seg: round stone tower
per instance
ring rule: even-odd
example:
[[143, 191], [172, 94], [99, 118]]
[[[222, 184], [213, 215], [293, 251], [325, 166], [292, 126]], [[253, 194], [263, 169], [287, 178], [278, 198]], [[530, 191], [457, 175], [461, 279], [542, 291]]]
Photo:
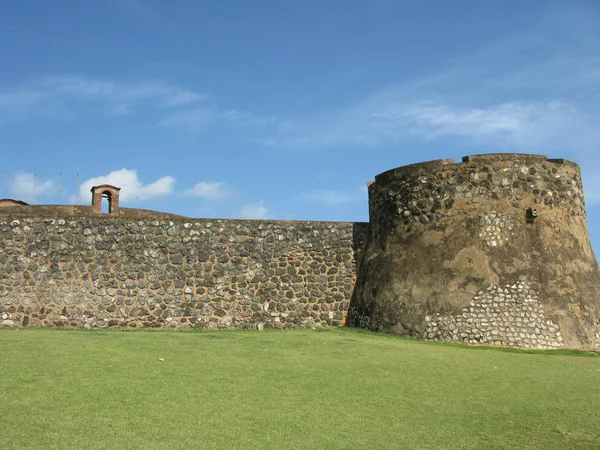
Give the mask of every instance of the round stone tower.
[[513, 154], [490, 154], [464, 157], [461, 163], [446, 159], [405, 166], [382, 173], [369, 186], [370, 223], [348, 319], [349, 325], [434, 340], [533, 348], [600, 348], [600, 271], [589, 242], [580, 170], [574, 162], [537, 155]]

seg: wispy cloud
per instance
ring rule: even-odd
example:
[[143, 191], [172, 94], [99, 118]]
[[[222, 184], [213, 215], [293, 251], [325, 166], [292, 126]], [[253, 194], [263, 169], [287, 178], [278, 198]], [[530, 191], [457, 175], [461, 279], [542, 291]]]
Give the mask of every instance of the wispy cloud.
[[[110, 184], [121, 188], [120, 195], [120, 200], [124, 202], [139, 200], [146, 200], [158, 198], [166, 196], [174, 192], [175, 178], [171, 176], [164, 176], [151, 183], [145, 184], [138, 177], [137, 170], [132, 170], [124, 168], [119, 170], [113, 171], [104, 176], [100, 176], [88, 179], [82, 182], [80, 188], [80, 198], [87, 198], [92, 187], [97, 185], [106, 184]], [[71, 200], [75, 200], [74, 196]]]
[[597, 149], [600, 144], [600, 92], [597, 87], [600, 80], [600, 30], [597, 26], [600, 16], [598, 8], [560, 7], [560, 2], [552, 5], [527, 30], [505, 35], [482, 45], [477, 51], [448, 58], [446, 67], [423, 73], [411, 79], [398, 80], [396, 84], [383, 87], [345, 108], [326, 111], [310, 117], [289, 117], [261, 141], [265, 144], [278, 148], [319, 149], [341, 147], [367, 148], [395, 145], [415, 139], [443, 142], [447, 138], [454, 139], [464, 146], [483, 146], [500, 151], [562, 152], [576, 147], [580, 153]]
[[[600, 29], [597, 25], [600, 20], [600, 9], [580, 3], [575, 4], [551, 3], [527, 29], [506, 34], [470, 53], [448, 57], [446, 66], [375, 90], [368, 96], [357, 99], [347, 107], [327, 110], [308, 117], [291, 117], [279, 121], [261, 141], [265, 145], [280, 149], [397, 148], [413, 148], [413, 144], [425, 143], [462, 148], [465, 153], [473, 151], [532, 152], [573, 159], [581, 165], [588, 205], [600, 204], [600, 91], [598, 87], [600, 80]], [[341, 192], [317, 191], [304, 194], [305, 198], [331, 204], [347, 202], [350, 197]]]
[[369, 148], [388, 145], [416, 138], [431, 140], [450, 137], [459, 139], [467, 144], [480, 144], [506, 151], [522, 150], [550, 152], [575, 147], [585, 149], [597, 148], [600, 143], [600, 122], [577, 103], [559, 99], [546, 99], [538, 101], [501, 101], [470, 105], [455, 104], [443, 101], [426, 99], [419, 100], [397, 99], [392, 94], [389, 99], [375, 103], [371, 100], [346, 111], [340, 111], [327, 118], [323, 117], [316, 120], [299, 120], [294, 127], [289, 127], [262, 141], [269, 146], [287, 148], [329, 148], [344, 146]]
[[35, 174], [29, 173], [17, 173], [11, 177], [8, 183], [8, 191], [12, 198], [34, 203], [38, 197], [47, 197], [55, 194], [56, 188], [55, 184], [53, 180], [38, 178]]
[[0, 122], [36, 116], [52, 117], [54, 111], [62, 111], [70, 117], [77, 116], [85, 108], [110, 116], [128, 115], [141, 108], [150, 108], [158, 111], [167, 116], [178, 113], [182, 108], [190, 107], [208, 99], [206, 94], [186, 89], [160, 81], [141, 80], [137, 81], [125, 81], [99, 78], [77, 75], [62, 75], [58, 76], [47, 76], [19, 86], [0, 88]]
[[587, 148], [600, 144], [600, 134], [576, 106], [562, 101], [552, 100], [541, 102], [514, 102], [502, 103], [481, 107], [466, 107], [454, 106], [437, 102], [421, 102], [409, 105], [391, 106], [371, 115], [381, 130], [387, 130], [387, 135], [398, 133], [405, 133], [431, 139], [439, 137], [457, 137], [501, 148], [538, 151], [543, 150], [548, 151], [564, 148], [576, 141]]
[[209, 96], [203, 94], [199, 94], [191, 91], [182, 90], [178, 92], [173, 92], [169, 99], [166, 100], [165, 105], [168, 106], [178, 106], [191, 104], [196, 103], [200, 101], [206, 100]]
[[5, 92], [0, 92], [0, 108], [7, 109], [19, 109], [26, 108], [32, 106], [36, 104], [40, 101], [40, 96], [38, 93], [34, 92], [24, 89], [20, 90]]
[[39, 84], [40, 91], [48, 97], [55, 97], [74, 102], [95, 102], [106, 105], [109, 109], [122, 110], [127, 113], [131, 112], [135, 107], [147, 104], [160, 107], [178, 106], [196, 103], [206, 99], [207, 95], [187, 90], [157, 81], [120, 82], [80, 76], [51, 76], [43, 79]]
[[166, 127], [185, 129], [189, 131], [203, 130], [205, 125], [219, 122], [244, 126], [260, 127], [269, 125], [275, 122], [275, 118], [259, 116], [247, 111], [223, 107], [208, 94], [187, 89], [160, 81], [152, 80], [142, 80], [128, 81], [76, 75], [59, 75], [45, 77], [17, 86], [0, 88], [0, 126], [4, 122], [12, 122], [41, 117], [48, 120], [71, 121], [80, 116], [91, 115], [109, 117], [129, 116], [135, 114], [143, 115], [145, 119]]
[[262, 200], [256, 203], [248, 204], [244, 205], [235, 215], [236, 218], [245, 219], [263, 220], [268, 219], [273, 219], [267, 208]]
[[211, 182], [203, 181], [197, 183], [191, 188], [188, 189], [183, 192], [184, 195], [199, 197], [208, 201], [221, 201], [229, 197], [233, 191], [225, 182]]

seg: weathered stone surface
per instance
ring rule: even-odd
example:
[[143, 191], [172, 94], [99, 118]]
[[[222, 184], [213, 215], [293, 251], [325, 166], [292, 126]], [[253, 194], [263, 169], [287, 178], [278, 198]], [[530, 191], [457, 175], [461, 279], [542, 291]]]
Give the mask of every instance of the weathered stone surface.
[[367, 224], [319, 222], [293, 222], [189, 219], [172, 216], [131, 220], [139, 213], [119, 207], [118, 214], [102, 215], [79, 209], [80, 215], [48, 215], [49, 211], [64, 212], [63, 208], [40, 207], [41, 215], [36, 216], [36, 206], [24, 206], [19, 211], [6, 206], [0, 216], [0, 314], [2, 326], [126, 327], [203, 328], [231, 328], [340, 326], [344, 322], [356, 275], [355, 260]]
[[[442, 160], [402, 167], [380, 174], [369, 187], [370, 224], [357, 223], [258, 221], [192, 219], [176, 215], [118, 207], [118, 187], [98, 186], [93, 206], [29, 205], [13, 200], [0, 201], [0, 327], [37, 326], [199, 329], [343, 326], [348, 312], [349, 325], [437, 340], [531, 348], [600, 348], [600, 273], [589, 243], [579, 166], [565, 160], [549, 160], [544, 156], [499, 154], [466, 157], [459, 165], [452, 160]], [[98, 213], [101, 196], [109, 192], [113, 201], [110, 215]]]
[[499, 154], [467, 157], [457, 164], [452, 160], [442, 160], [402, 167], [380, 174], [369, 187], [370, 225], [349, 315], [350, 325], [438, 340], [532, 348], [553, 348], [562, 345], [579, 348], [598, 348], [600, 344], [600, 272], [589, 242], [579, 166], [566, 160], [548, 160], [544, 156]]
[[492, 286], [485, 291], [478, 292], [468, 306], [462, 308], [461, 314], [447, 315], [438, 312], [430, 316], [425, 316], [425, 334], [427, 340], [461, 341], [466, 343], [542, 349], [563, 347], [563, 340], [558, 325], [547, 318], [539, 297], [538, 287], [526, 282], [518, 282], [504, 287]]

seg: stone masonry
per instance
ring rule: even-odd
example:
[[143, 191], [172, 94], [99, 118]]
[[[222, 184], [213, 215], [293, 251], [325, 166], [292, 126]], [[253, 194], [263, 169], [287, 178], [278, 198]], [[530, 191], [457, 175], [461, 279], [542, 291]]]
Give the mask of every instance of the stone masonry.
[[426, 340], [460, 341], [472, 344], [484, 344], [511, 347], [546, 349], [563, 346], [563, 340], [558, 325], [546, 318], [543, 306], [540, 302], [538, 290], [525, 281], [502, 287], [492, 286], [484, 291], [478, 292], [468, 306], [462, 308], [461, 314], [451, 315], [444, 315], [440, 313], [425, 317]]
[[[396, 168], [378, 175], [369, 186], [369, 223], [222, 220], [194, 219], [159, 212], [120, 207], [118, 187], [105, 185], [93, 187], [93, 206], [31, 205], [11, 199], [0, 200], [0, 325], [10, 327], [35, 326], [197, 329], [334, 327], [346, 325], [440, 341], [525, 348], [600, 348], [600, 271], [589, 241], [580, 167], [569, 161], [519, 153], [465, 156], [461, 162], [445, 159]], [[102, 197], [109, 198], [109, 213], [102, 213]]]
[[457, 341], [473, 344], [510, 346], [526, 348], [600, 348], [600, 271], [589, 241], [582, 184], [579, 167], [570, 161], [537, 155], [511, 154], [470, 155], [457, 164], [451, 158], [401, 167], [379, 174], [369, 186], [370, 221], [356, 286], [349, 312], [349, 325], [375, 330], [409, 335], [430, 340]]
[[90, 217], [22, 218], [0, 221], [0, 323], [5, 326], [30, 326], [194, 328], [239, 328], [341, 326], [344, 322], [355, 278], [356, 243], [361, 237], [365, 226], [346, 223], [203, 220], [145, 220], [139, 221], [115, 219], [106, 214]]

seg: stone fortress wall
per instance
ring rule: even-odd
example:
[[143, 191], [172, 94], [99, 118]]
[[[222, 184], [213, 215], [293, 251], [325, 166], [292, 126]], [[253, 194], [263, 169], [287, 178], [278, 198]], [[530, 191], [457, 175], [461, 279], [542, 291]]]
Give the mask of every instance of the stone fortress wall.
[[577, 165], [569, 161], [548, 159], [538, 155], [491, 154], [465, 157], [458, 165], [452, 160], [441, 160], [401, 167], [378, 175], [369, 188], [370, 225], [349, 317], [349, 325], [437, 340], [530, 348], [555, 348], [564, 346], [580, 348], [597, 348], [600, 342], [600, 272], [589, 241], [580, 171]]
[[[536, 155], [494, 154], [465, 157], [462, 162], [441, 160], [406, 166], [380, 174], [369, 186], [370, 223], [219, 220], [191, 218], [118, 206], [118, 188], [106, 186], [95, 192], [94, 206], [29, 205], [0, 200], [0, 324], [6, 326], [43, 326], [202, 329], [233, 328], [353, 326], [435, 340], [530, 348], [598, 348], [600, 344], [600, 273], [589, 242], [579, 168], [575, 163]], [[101, 195], [117, 200], [108, 215], [100, 212]]]
[[90, 207], [25, 206], [7, 213], [0, 213], [0, 323], [5, 326], [42, 326], [154, 328], [242, 328], [340, 326], [344, 324], [355, 279], [357, 250], [366, 225], [349, 223], [253, 221], [192, 219], [158, 214], [122, 208], [119, 216], [94, 213]]

